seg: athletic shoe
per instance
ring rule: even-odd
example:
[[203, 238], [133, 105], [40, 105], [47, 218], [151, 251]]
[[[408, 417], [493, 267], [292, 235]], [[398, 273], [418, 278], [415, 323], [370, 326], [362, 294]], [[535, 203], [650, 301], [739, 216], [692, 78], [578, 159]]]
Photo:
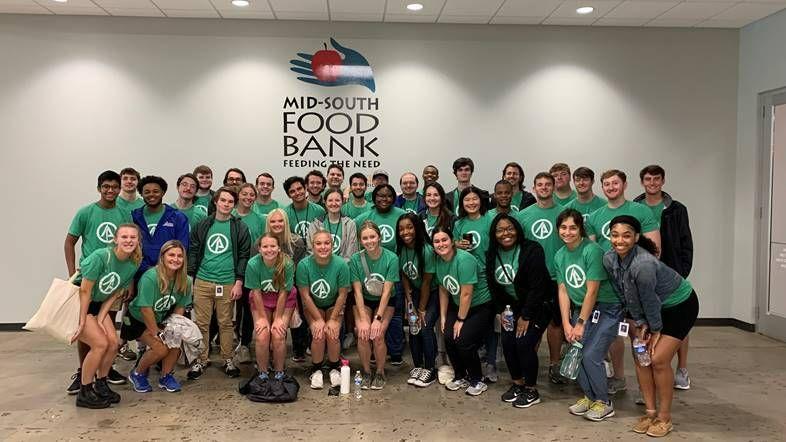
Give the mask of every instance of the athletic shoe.
[[366, 390], [370, 389], [372, 381], [373, 376], [369, 373], [363, 373], [362, 378], [361, 384], [361, 388], [362, 390]]
[[293, 354], [291, 360], [296, 363], [302, 363], [306, 361], [306, 358], [304, 354], [303, 355], [297, 354]]
[[608, 394], [613, 395], [619, 392], [627, 390], [626, 383], [626, 378], [609, 378], [607, 383], [608, 387]]
[[510, 403], [515, 402], [518, 397], [523, 394], [524, 387], [522, 385], [512, 384], [506, 392], [501, 395], [501, 401]]
[[269, 379], [269, 375], [267, 371], [261, 371], [263, 372], [258, 372], [257, 379], [258, 377], [259, 381], [268, 381]]
[[646, 434], [650, 426], [653, 422], [655, 418], [654, 417], [645, 415], [640, 417], [632, 429], [635, 433], [642, 434]]
[[488, 390], [488, 386], [483, 382], [479, 381], [472, 385], [468, 386], [465, 391], [466, 395], [477, 396]]
[[120, 347], [119, 346], [118, 352], [118, 356], [127, 361], [133, 361], [137, 359], [137, 354], [132, 350], [130, 348], [127, 342]]
[[310, 381], [310, 385], [312, 389], [322, 389], [324, 385], [324, 378], [323, 374], [321, 370], [314, 370], [309, 377]]
[[642, 394], [641, 391], [638, 391], [637, 393], [634, 401], [636, 405], [645, 405], [645, 402]]
[[238, 364], [243, 364], [252, 362], [250, 352], [248, 347], [244, 345], [239, 345], [235, 350], [235, 359]]
[[121, 374], [113, 367], [111, 367], [108, 374], [107, 378], [107, 382], [114, 385], [121, 385], [126, 383], [127, 381], [126, 377]]
[[335, 387], [340, 386], [341, 382], [341, 378], [340, 371], [336, 369], [331, 369], [329, 373], [329, 377], [331, 385], [331, 387]]
[[81, 367], [71, 377], [72, 383], [67, 387], [66, 391], [68, 395], [75, 395], [79, 393], [81, 388]]
[[195, 361], [192, 365], [190, 369], [187, 374], [187, 379], [191, 380], [195, 380], [202, 376], [205, 367], [204, 363], [199, 361]]
[[274, 376], [274, 379], [279, 380], [279, 381], [284, 379], [285, 375], [285, 372], [283, 371], [277, 371]]
[[355, 342], [355, 338], [353, 333], [349, 331], [345, 336], [342, 342], [342, 349], [345, 350], [349, 349]]
[[429, 386], [434, 383], [437, 379], [437, 374], [435, 369], [421, 369], [420, 376], [414, 381], [414, 385], [418, 387], [424, 388]]
[[663, 437], [667, 435], [673, 428], [672, 421], [665, 422], [661, 420], [656, 418], [648, 428], [646, 435], [653, 437]]
[[457, 391], [461, 389], [467, 389], [470, 385], [468, 381], [462, 378], [463, 379], [454, 379], [446, 383], [445, 386], [446, 389], [452, 391]]
[[455, 376], [454, 371], [452, 367], [448, 365], [443, 365], [438, 368], [437, 373], [438, 380], [441, 385], [445, 385], [452, 380]]
[[152, 387], [150, 385], [147, 376], [148, 375], [136, 373], [136, 369], [132, 369], [129, 374], [128, 378], [130, 381], [134, 390], [135, 391], [141, 393], [147, 393], [152, 391]]
[[613, 404], [609, 401], [609, 405], [602, 401], [595, 401], [590, 405], [589, 409], [584, 416], [587, 419], [592, 421], [599, 422], [607, 418], [615, 415]]
[[578, 416], [582, 416], [586, 414], [590, 409], [591, 401], [585, 396], [580, 399], [573, 405], [569, 406], [569, 412], [574, 415]]
[[394, 366], [400, 366], [403, 364], [403, 360], [402, 355], [391, 355], [390, 360], [391, 365]]
[[674, 388], [681, 390], [689, 390], [691, 382], [689, 377], [687, 368], [678, 368], [675, 373], [674, 382]]
[[499, 379], [496, 366], [488, 363], [485, 363], [485, 374], [484, 381], [491, 383], [496, 383]]
[[120, 402], [121, 398], [119, 394], [115, 392], [110, 389], [105, 378], [103, 379], [96, 379], [94, 382], [94, 390], [98, 396], [105, 399], [111, 403], [115, 404]]
[[382, 390], [386, 383], [386, 378], [384, 374], [385, 373], [376, 373], [374, 376], [370, 386], [371, 391], [372, 390]]
[[549, 366], [548, 374], [550, 382], [554, 384], [561, 385], [566, 383], [566, 379], [560, 374], [560, 364], [555, 364]]
[[407, 382], [410, 385], [414, 385], [416, 380], [420, 377], [421, 371], [426, 369], [416, 367], [411, 370]]
[[240, 373], [240, 372], [239, 368], [237, 368], [232, 359], [226, 359], [225, 363], [224, 370], [225, 373], [228, 377], [233, 378], [239, 377]]
[[95, 391], [92, 384], [81, 386], [79, 391], [76, 396], [76, 406], [92, 409], [98, 409], [107, 408], [110, 406], [110, 402], [105, 398], [100, 397]]
[[175, 378], [172, 373], [170, 373], [158, 379], [158, 384], [159, 388], [164, 389], [169, 392], [172, 393], [181, 391], [181, 385]]
[[525, 388], [524, 393], [519, 396], [513, 404], [514, 407], [519, 408], [528, 408], [541, 402], [540, 398], [539, 393], [536, 388]]

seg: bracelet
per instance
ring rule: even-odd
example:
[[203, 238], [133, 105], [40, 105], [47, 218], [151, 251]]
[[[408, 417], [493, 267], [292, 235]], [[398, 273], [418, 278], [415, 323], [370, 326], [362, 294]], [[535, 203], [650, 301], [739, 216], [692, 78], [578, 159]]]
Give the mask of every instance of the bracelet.
[[465, 320], [466, 319], [458, 318], [457, 316], [456, 321], [457, 322], [463, 323]]

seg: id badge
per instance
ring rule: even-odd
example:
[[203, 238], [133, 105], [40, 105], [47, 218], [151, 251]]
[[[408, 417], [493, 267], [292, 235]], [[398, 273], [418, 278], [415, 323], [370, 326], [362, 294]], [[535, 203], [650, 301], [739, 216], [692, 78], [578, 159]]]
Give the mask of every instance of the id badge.
[[620, 322], [618, 330], [618, 335], [622, 337], [627, 337], [628, 335], [629, 328], [629, 324], [626, 322]]
[[596, 309], [593, 313], [591, 321], [592, 323], [597, 324], [599, 320], [600, 312], [597, 310]]
[[218, 297], [222, 297], [223, 295], [223, 286], [219, 285], [216, 285], [215, 288], [215, 296]]

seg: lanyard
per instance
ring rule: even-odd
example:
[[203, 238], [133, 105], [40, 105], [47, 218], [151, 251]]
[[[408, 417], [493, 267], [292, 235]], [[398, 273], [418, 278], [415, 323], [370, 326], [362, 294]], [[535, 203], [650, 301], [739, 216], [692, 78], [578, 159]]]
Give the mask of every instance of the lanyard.
[[[296, 233], [305, 241], [305, 236], [307, 236], [303, 233], [299, 232], [297, 227], [300, 223], [300, 219], [298, 216], [296, 207], [293, 205], [292, 207], [294, 216], [296, 221], [295, 226]], [[311, 204], [310, 202], [307, 202], [306, 210], [306, 214], [305, 215], [304, 220], [308, 221], [309, 212]]]

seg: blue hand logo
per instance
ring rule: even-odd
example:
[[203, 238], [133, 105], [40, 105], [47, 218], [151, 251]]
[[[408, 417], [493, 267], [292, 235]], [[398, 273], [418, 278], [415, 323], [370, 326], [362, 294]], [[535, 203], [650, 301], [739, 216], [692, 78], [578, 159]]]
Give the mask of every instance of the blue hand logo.
[[302, 59], [289, 60], [293, 67], [289, 68], [294, 72], [304, 75], [296, 78], [304, 82], [327, 87], [340, 86], [355, 84], [367, 87], [370, 91], [375, 92], [375, 84], [371, 67], [367, 59], [357, 51], [340, 45], [335, 39], [330, 38], [330, 43], [335, 50], [328, 49], [326, 44], [324, 50], [317, 51], [315, 54], [297, 53]]

